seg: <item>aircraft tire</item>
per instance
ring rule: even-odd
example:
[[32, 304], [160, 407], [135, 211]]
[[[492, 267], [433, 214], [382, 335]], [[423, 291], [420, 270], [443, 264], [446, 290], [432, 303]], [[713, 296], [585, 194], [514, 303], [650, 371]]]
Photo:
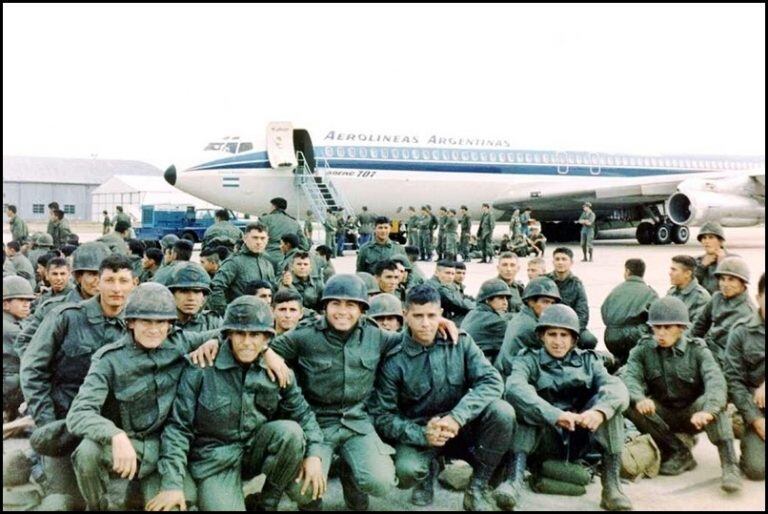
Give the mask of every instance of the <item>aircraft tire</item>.
[[685, 244], [688, 242], [690, 235], [690, 231], [688, 227], [683, 225], [674, 225], [672, 229], [672, 241], [676, 244]]
[[661, 223], [656, 226], [654, 232], [654, 243], [658, 245], [664, 245], [672, 243], [672, 227], [665, 223]]
[[636, 238], [640, 244], [647, 245], [652, 244], [654, 240], [654, 227], [652, 223], [645, 221], [639, 224], [636, 230]]

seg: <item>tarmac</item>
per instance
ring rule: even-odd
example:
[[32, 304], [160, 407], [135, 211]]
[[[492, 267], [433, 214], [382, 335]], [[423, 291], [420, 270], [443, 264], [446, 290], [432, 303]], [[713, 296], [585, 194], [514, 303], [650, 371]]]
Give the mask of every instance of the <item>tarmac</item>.
[[[736, 511], [745, 510], [765, 511], [765, 483], [743, 479], [743, 490], [734, 494], [726, 494], [719, 488], [720, 468], [717, 450], [702, 433], [692, 451], [699, 465], [693, 470], [674, 477], [660, 476], [622, 485], [636, 510]], [[669, 287], [668, 272], [671, 257], [680, 254], [698, 255], [703, 252], [695, 237], [698, 230], [693, 228], [690, 241], [686, 245], [642, 246], [631, 240], [595, 241], [594, 263], [580, 263], [581, 252], [577, 244], [564, 244], [573, 250], [576, 257], [573, 271], [585, 284], [590, 304], [590, 328], [600, 341], [598, 348], [603, 350], [602, 337], [604, 329], [600, 316], [600, 306], [610, 290], [623, 280], [623, 263], [630, 258], [643, 258], [647, 266], [645, 280], [663, 297]], [[728, 250], [745, 258], [753, 275], [749, 290], [754, 302], [757, 280], [765, 268], [765, 227], [759, 226], [746, 228], [726, 228]], [[599, 478], [595, 478], [581, 497], [536, 494], [526, 487], [517, 510], [577, 511], [599, 510], [601, 486]], [[447, 490], [437, 485], [434, 504], [427, 508], [417, 508], [410, 503], [410, 491], [396, 490], [384, 498], [371, 498], [370, 510], [395, 511], [422, 510], [440, 511], [461, 510], [463, 493]], [[467, 263], [466, 291], [474, 296], [483, 281], [496, 276], [496, 263], [488, 264]], [[324, 510], [345, 510], [339, 479], [331, 479], [324, 501]], [[343, 257], [333, 260], [337, 273], [354, 273], [355, 251], [347, 251]], [[27, 439], [8, 439], [3, 442], [4, 463], [8, 452], [28, 446]], [[431, 276], [435, 266], [434, 262], [418, 262], [419, 266], [426, 276]], [[99, 238], [98, 232], [81, 232], [73, 225], [74, 230], [80, 233], [82, 242]], [[527, 283], [525, 259], [521, 259], [521, 268], [517, 278]], [[279, 510], [296, 510], [295, 504], [284, 498]], [[560, 244], [550, 244], [545, 256], [550, 271], [552, 250]], [[246, 490], [250, 492], [261, 487], [258, 478], [246, 485]], [[30, 490], [33, 486], [28, 485], [15, 488], [4, 488], [4, 492]], [[12, 510], [9, 505], [4, 502], [4, 510]]]

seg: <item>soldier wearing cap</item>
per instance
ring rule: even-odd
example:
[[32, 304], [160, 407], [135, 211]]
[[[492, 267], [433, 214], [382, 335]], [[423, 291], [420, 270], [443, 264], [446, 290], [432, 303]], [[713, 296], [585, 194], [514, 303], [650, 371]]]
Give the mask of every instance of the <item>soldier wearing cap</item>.
[[367, 293], [369, 299], [373, 299], [377, 295], [381, 293], [378, 282], [374, 276], [369, 273], [365, 272], [357, 272], [356, 276], [362, 280], [366, 288]]
[[628, 259], [624, 266], [624, 281], [613, 289], [606, 298], [601, 307], [601, 314], [605, 326], [604, 341], [608, 349], [621, 365], [625, 364], [631, 350], [639, 339], [649, 334], [649, 328], [647, 324], [647, 310], [651, 303], [658, 298], [658, 294], [643, 280], [646, 267], [643, 259]]
[[503, 377], [507, 377], [511, 372], [512, 361], [524, 348], [535, 349], [541, 348], [541, 340], [536, 332], [539, 319], [544, 311], [551, 306], [561, 301], [560, 294], [556, 284], [550, 279], [546, 277], [538, 277], [531, 280], [525, 288], [522, 297], [524, 305], [520, 311], [513, 316], [505, 328], [498, 356], [492, 361]]
[[177, 310], [177, 318], [173, 324], [178, 328], [187, 331], [199, 332], [217, 329], [221, 324], [221, 318], [210, 311], [203, 309], [205, 299], [210, 293], [210, 278], [206, 271], [199, 264], [191, 262], [185, 262], [177, 266], [167, 286], [173, 295]]
[[476, 302], [462, 295], [458, 289], [454, 286], [455, 266], [454, 261], [444, 260], [440, 260], [437, 264], [434, 276], [425, 282], [437, 290], [441, 298], [441, 304], [444, 316], [458, 324], [460, 324], [469, 311], [476, 307]]
[[399, 243], [392, 241], [389, 237], [391, 227], [389, 218], [384, 216], [380, 216], [375, 219], [374, 239], [361, 247], [358, 252], [356, 264], [356, 271], [362, 271], [370, 273], [374, 273], [374, 268], [377, 262], [391, 259], [394, 254], [406, 254], [403, 248]]
[[496, 278], [484, 281], [479, 290], [477, 298], [477, 307], [469, 312], [462, 321], [461, 328], [469, 334], [489, 361], [493, 362], [501, 347], [507, 325], [513, 314], [508, 312], [508, 303], [512, 293], [506, 283], [502, 280]]
[[[114, 475], [131, 480], [138, 478], [145, 502], [159, 490], [162, 470], [158, 469], [161, 430], [173, 404], [179, 379], [185, 364], [185, 355], [219, 333], [215, 330], [201, 333], [185, 332], [174, 328], [172, 323], [177, 317], [177, 308], [172, 295], [165, 286], [155, 283], [146, 283], [138, 286], [128, 298], [123, 314], [127, 327], [122, 335], [100, 349], [93, 355], [93, 362], [66, 415], [66, 427], [71, 434], [82, 439], [71, 457], [79, 489], [89, 510], [107, 510], [107, 487]], [[219, 342], [211, 341], [205, 344], [217, 348]], [[191, 483], [187, 478], [188, 487], [192, 492]]]
[[687, 309], [681, 300], [670, 296], [654, 301], [650, 308], [648, 321], [654, 335], [643, 338], [632, 351], [622, 378], [630, 392], [630, 407], [625, 414], [641, 432], [650, 434], [662, 452], [661, 475], [677, 475], [694, 468], [696, 463], [687, 445], [676, 436], [675, 432], [695, 433], [705, 430], [711, 442], [718, 447], [722, 470], [721, 488], [727, 492], [737, 491], [742, 487], [735, 454], [731, 421], [726, 412], [726, 383], [722, 371], [704, 341], [686, 332], [690, 323]]
[[707, 222], [700, 228], [697, 238], [704, 248], [704, 254], [696, 257], [696, 265], [695, 276], [700, 284], [711, 294], [715, 294], [719, 288], [719, 281], [715, 273], [718, 266], [724, 258], [734, 255], [726, 250], [725, 246], [726, 240], [723, 228], [719, 223], [713, 222]]
[[580, 239], [580, 243], [583, 254], [582, 263], [587, 261], [591, 262], [593, 257], [593, 240], [595, 233], [595, 224], [596, 218], [595, 213], [591, 210], [592, 204], [586, 201], [583, 205], [583, 211], [576, 223], [581, 224]]
[[283, 235], [288, 234], [295, 234], [299, 240], [299, 248], [305, 251], [309, 251], [309, 246], [303, 234], [303, 230], [300, 224], [291, 216], [286, 213], [287, 205], [287, 201], [283, 198], [277, 197], [270, 200], [272, 207], [272, 212], [259, 216], [259, 223], [264, 226], [268, 235], [268, 241], [264, 255], [273, 264], [275, 275], [282, 271], [278, 269], [283, 256], [280, 250], [280, 242]]
[[392, 294], [382, 293], [370, 300], [370, 306], [367, 315], [375, 321], [380, 328], [393, 332], [400, 332], [403, 326], [404, 321], [403, 314], [403, 308], [400, 299]]
[[411, 289], [407, 294], [405, 316], [408, 325], [401, 337], [401, 345], [389, 353], [381, 367], [371, 405], [376, 428], [385, 439], [396, 446], [395, 465], [400, 488], [413, 486], [412, 503], [422, 507], [432, 503], [439, 456], [464, 458], [473, 465], [473, 475], [462, 504], [466, 510], [494, 510], [486, 495], [492, 476], [509, 450], [515, 425], [515, 413], [509, 404], [500, 398], [503, 387], [502, 379], [467, 333], [460, 332], [458, 344], [454, 345], [437, 335], [441, 310], [439, 293], [427, 283]]
[[701, 311], [711, 298], [711, 294], [700, 284], [694, 274], [696, 267], [696, 262], [693, 257], [686, 255], [679, 255], [672, 258], [672, 260], [669, 272], [670, 282], [672, 286], [667, 292], [667, 296], [677, 297], [683, 301], [688, 309], [690, 318], [695, 320]]
[[719, 289], [702, 309], [693, 323], [691, 330], [693, 336], [703, 338], [722, 369], [725, 358], [725, 349], [729, 332], [739, 323], [749, 321], [755, 313], [755, 308], [748, 295], [747, 287], [750, 277], [750, 273], [745, 261], [739, 257], [732, 256], [722, 260], [718, 266], [715, 274], [718, 278]]
[[724, 369], [728, 387], [729, 398], [736, 406], [746, 425], [745, 433], [741, 437], [741, 453], [740, 468], [750, 480], [765, 480], [765, 312], [765, 276], [763, 272], [758, 283], [758, 293], [757, 298], [759, 309], [751, 319], [736, 326], [729, 334]]
[[31, 286], [28, 281], [20, 277], [11, 276], [3, 278], [3, 422], [11, 421], [17, 417], [19, 407], [23, 401], [19, 377], [20, 359], [14, 348], [14, 342], [20, 331], [21, 322], [29, 316], [31, 302], [35, 297]]
[[[262, 357], [274, 332], [274, 320], [268, 305], [257, 298], [245, 296], [237, 299], [227, 306], [221, 331], [224, 340], [213, 365], [205, 368], [187, 366], [182, 373], [172, 410], [163, 432], [158, 469], [161, 475], [160, 492], [146, 504], [149, 510], [164, 510], [175, 507], [184, 507], [189, 498], [184, 492], [184, 477], [187, 469], [196, 483], [199, 509], [204, 510], [251, 510], [276, 510], [283, 493], [298, 475], [304, 480], [303, 486], [316, 496], [322, 496], [326, 486], [319, 455], [323, 437], [315, 416], [291, 373], [289, 385], [284, 390], [270, 380]], [[259, 496], [243, 498], [243, 482], [263, 472], [267, 479]]]
[[230, 222], [229, 212], [225, 209], [218, 209], [214, 214], [216, 222], [205, 230], [203, 237], [202, 248], [204, 249], [221, 245], [225, 246], [231, 250], [242, 238], [242, 231]]
[[509, 479], [497, 489], [497, 494], [504, 495], [505, 506], [516, 506], [521, 491], [528, 456], [540, 461], [550, 458], [561, 460], [576, 459], [589, 448], [591, 440], [599, 444], [603, 454], [601, 507], [607, 510], [631, 510], [631, 501], [621, 490], [619, 477], [624, 439], [623, 412], [629, 404], [627, 389], [621, 381], [607, 372], [600, 357], [590, 350], [581, 350], [576, 347], [580, 329], [579, 319], [573, 309], [565, 305], [553, 305], [543, 312], [537, 324], [537, 332], [543, 343], [540, 349], [527, 349], [512, 361], [510, 374], [506, 382], [505, 397], [517, 411], [518, 425], [513, 442], [514, 459], [510, 462]]

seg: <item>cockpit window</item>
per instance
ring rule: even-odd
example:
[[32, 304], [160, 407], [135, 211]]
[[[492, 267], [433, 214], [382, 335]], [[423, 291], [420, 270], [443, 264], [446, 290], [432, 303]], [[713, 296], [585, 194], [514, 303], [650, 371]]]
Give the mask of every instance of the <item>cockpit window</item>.
[[226, 152], [231, 153], [237, 153], [237, 149], [238, 143], [236, 142], [230, 142], [228, 143], [227, 143], [224, 149]]
[[253, 149], [253, 144], [250, 142], [242, 142], [239, 148], [238, 153], [249, 151]]
[[217, 142], [211, 142], [205, 147], [204, 151], [217, 151], [221, 150], [224, 144], [225, 143]]

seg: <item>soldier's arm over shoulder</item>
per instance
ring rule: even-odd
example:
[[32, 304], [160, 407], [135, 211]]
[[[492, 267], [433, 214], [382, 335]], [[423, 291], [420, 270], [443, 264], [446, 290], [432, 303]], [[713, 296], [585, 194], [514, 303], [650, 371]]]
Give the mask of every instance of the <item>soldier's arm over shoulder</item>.
[[315, 319], [308, 322], [290, 331], [280, 335], [272, 339], [269, 344], [270, 348], [287, 361], [293, 362], [299, 357], [300, 343], [300, 338], [304, 331], [312, 331], [315, 324]]
[[465, 375], [468, 382], [468, 391], [451, 411], [451, 416], [462, 426], [474, 419], [494, 400], [501, 398], [503, 391], [503, 384], [500, 373], [494, 368], [474, 341], [470, 335], [463, 333], [460, 337], [458, 347], [453, 350], [463, 352]]
[[703, 410], [712, 414], [716, 414], [725, 408], [727, 403], [727, 389], [725, 377], [714, 357], [704, 341], [700, 339], [692, 339], [692, 347], [696, 353], [696, 358], [697, 364], [700, 368], [705, 389], [704, 396], [705, 400]]

